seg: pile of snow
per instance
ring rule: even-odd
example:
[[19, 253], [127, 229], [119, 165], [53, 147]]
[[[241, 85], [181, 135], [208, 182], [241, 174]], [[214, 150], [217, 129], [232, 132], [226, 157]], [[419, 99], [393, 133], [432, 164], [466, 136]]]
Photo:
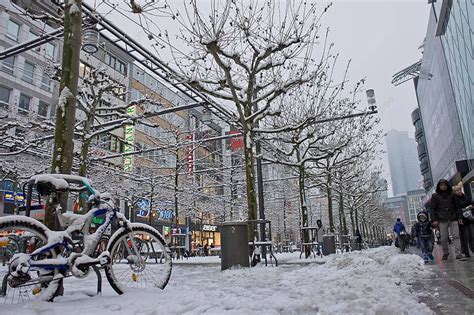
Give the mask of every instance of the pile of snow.
[[36, 302], [13, 306], [9, 305], [2, 306], [1, 314], [101, 314], [199, 314], [203, 313], [216, 314], [398, 314], [402, 313], [425, 314], [433, 314], [425, 304], [419, 302], [418, 297], [411, 292], [410, 283], [421, 277], [427, 276], [429, 272], [418, 255], [402, 254], [393, 247], [383, 247], [366, 251], [332, 255], [325, 258], [323, 264], [313, 263], [307, 265], [283, 264], [277, 267], [238, 268], [221, 272], [215, 257], [206, 257], [200, 260], [214, 263], [204, 265], [186, 264], [184, 260], [174, 266], [170, 281], [165, 290], [137, 290], [118, 297], [105, 282], [103, 295], [91, 298], [87, 295], [95, 290], [94, 275], [82, 280], [69, 278], [65, 280], [65, 296], [57, 298], [54, 303]]

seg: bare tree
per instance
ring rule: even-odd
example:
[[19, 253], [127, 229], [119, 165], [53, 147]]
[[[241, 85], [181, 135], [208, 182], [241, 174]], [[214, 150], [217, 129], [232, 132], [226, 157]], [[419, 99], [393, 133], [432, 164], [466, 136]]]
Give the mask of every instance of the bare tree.
[[170, 16], [181, 24], [181, 32], [175, 39], [185, 42], [190, 51], [182, 52], [176, 49], [170, 34], [164, 31], [164, 36], [153, 39], [166, 41], [172, 49], [176, 73], [169, 74], [214, 98], [234, 105], [238, 114], [236, 118], [242, 127], [245, 146], [244, 150], [247, 190], [248, 220], [256, 220], [256, 203], [254, 163], [254, 141], [256, 137], [256, 129], [264, 117], [277, 114], [280, 110], [272, 106], [276, 100], [325, 71], [326, 61], [320, 62], [315, 60], [314, 50], [318, 41], [319, 22], [322, 15], [317, 12], [315, 4], [304, 1], [290, 1], [282, 2], [266, 0], [247, 3], [240, 1], [211, 1], [209, 13], [202, 11], [196, 1], [192, 0], [185, 8], [183, 15], [169, 7]]

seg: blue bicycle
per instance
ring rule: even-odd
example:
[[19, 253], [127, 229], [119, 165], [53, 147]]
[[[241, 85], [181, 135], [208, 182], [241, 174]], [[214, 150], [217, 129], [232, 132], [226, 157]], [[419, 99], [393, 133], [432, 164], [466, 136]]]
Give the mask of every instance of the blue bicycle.
[[[76, 176], [59, 174], [48, 174], [33, 176], [29, 182], [29, 202], [31, 202], [33, 187], [40, 196], [47, 196], [50, 206], [54, 206], [56, 217], [63, 231], [53, 231], [37, 220], [26, 216], [9, 216], [0, 218], [0, 235], [7, 233], [14, 233], [27, 239], [28, 244], [22, 252], [14, 254], [9, 260], [8, 268], [3, 276], [0, 293], [0, 301], [6, 303], [18, 303], [39, 298], [46, 301], [51, 301], [62, 292], [64, 278], [68, 277], [85, 278], [92, 269], [104, 269], [108, 282], [119, 295], [132, 288], [156, 288], [163, 289], [168, 283], [172, 270], [170, 251], [161, 234], [149, 225], [129, 222], [113, 205], [109, 194], [99, 194], [91, 186], [88, 179]], [[90, 194], [87, 203], [90, 209], [85, 215], [62, 213], [57, 196], [58, 192], [80, 192]], [[106, 216], [104, 222], [91, 233], [94, 218]], [[113, 230], [111, 237], [106, 237], [107, 231]], [[98, 250], [103, 244], [106, 239], [105, 250]]]

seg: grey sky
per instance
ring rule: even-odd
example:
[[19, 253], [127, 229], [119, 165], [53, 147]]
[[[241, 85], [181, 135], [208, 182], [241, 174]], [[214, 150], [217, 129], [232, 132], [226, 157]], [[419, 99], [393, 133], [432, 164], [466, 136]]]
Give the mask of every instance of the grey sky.
[[396, 87], [391, 84], [391, 76], [398, 71], [420, 59], [422, 55], [418, 48], [422, 43], [426, 32], [429, 10], [429, 6], [426, 0], [393, 1], [354, 1], [335, 1], [335, 2], [324, 22], [331, 27], [331, 39], [335, 42], [336, 50], [340, 52], [343, 58], [352, 58], [350, 75], [352, 79], [367, 76], [366, 88], [374, 88], [381, 115], [384, 130], [392, 129], [407, 130], [411, 135], [414, 131], [411, 121], [410, 113], [416, 106], [416, 99], [412, 81]]

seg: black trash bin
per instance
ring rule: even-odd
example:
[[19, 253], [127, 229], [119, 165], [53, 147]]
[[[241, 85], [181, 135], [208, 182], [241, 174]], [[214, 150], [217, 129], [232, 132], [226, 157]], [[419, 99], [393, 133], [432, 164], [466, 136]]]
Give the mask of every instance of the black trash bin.
[[327, 255], [336, 253], [335, 239], [335, 235], [324, 235], [323, 238], [323, 255]]
[[240, 221], [238, 222], [227, 222], [222, 224], [221, 231], [221, 270], [225, 270], [234, 266], [250, 267], [249, 258], [248, 231], [248, 223]]

